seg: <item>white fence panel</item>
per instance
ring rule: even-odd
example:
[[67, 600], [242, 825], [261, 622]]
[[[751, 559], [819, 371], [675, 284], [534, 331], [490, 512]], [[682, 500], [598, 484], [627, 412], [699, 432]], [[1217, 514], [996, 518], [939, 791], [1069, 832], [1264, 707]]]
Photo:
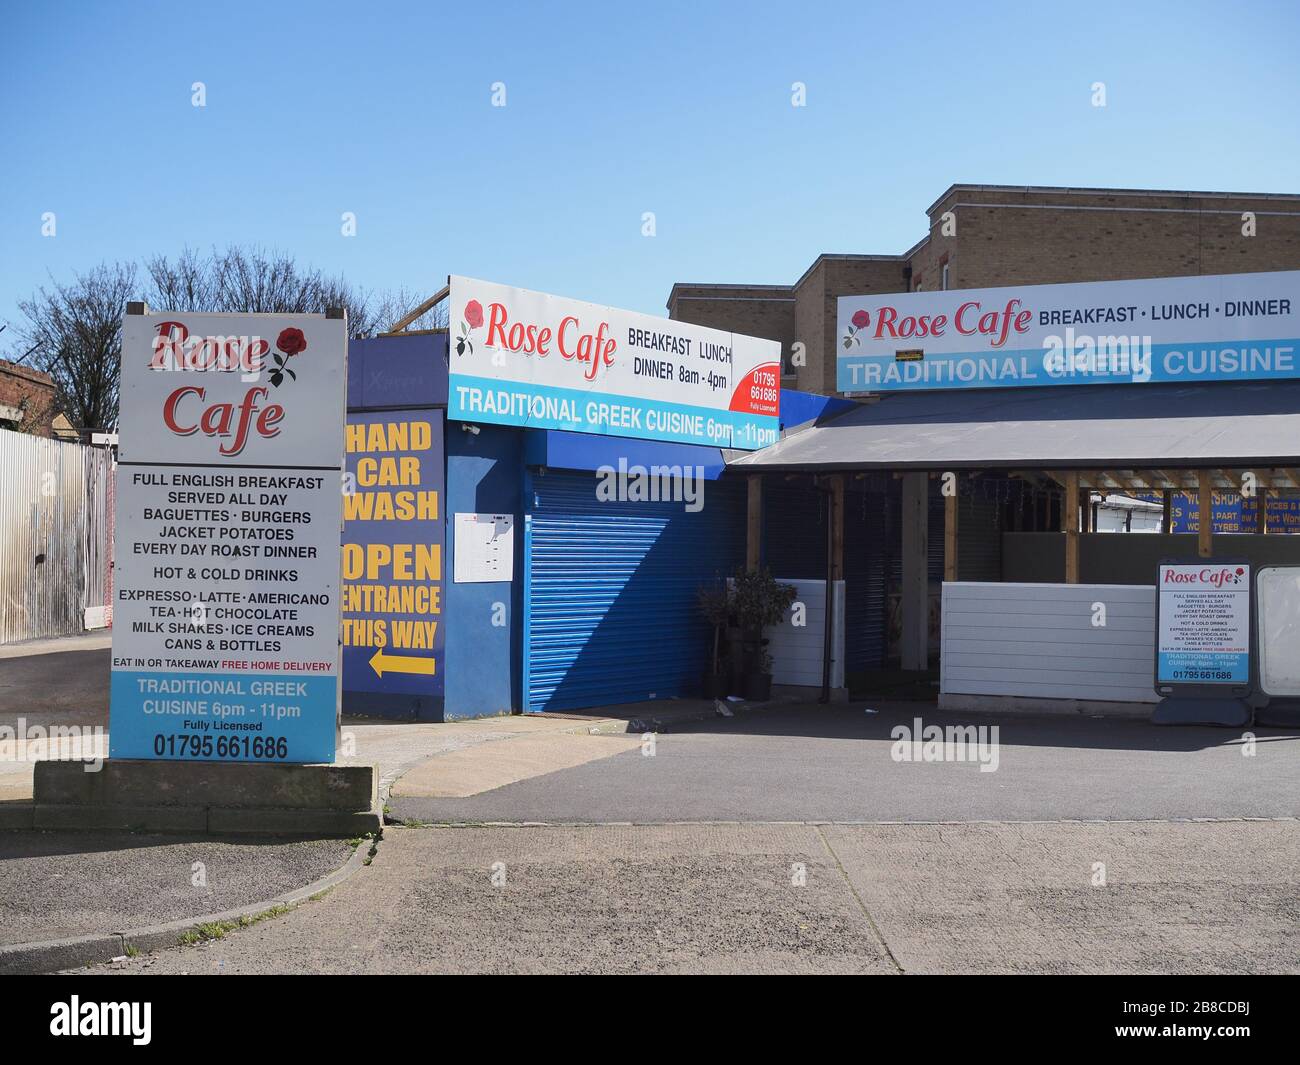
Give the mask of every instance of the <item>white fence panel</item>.
[[[779, 583], [793, 585], [796, 589], [796, 602], [787, 612], [781, 624], [767, 630], [768, 648], [773, 660], [773, 683], [783, 685], [822, 686], [826, 607], [826, 586], [824, 581], [810, 580], [791, 580], [777, 577]], [[834, 637], [831, 688], [844, 687], [845, 586], [843, 580], [834, 583]], [[802, 609], [802, 625], [794, 625], [800, 605]]]
[[[943, 586], [940, 694], [948, 694], [1149, 703], [1159, 701], [1153, 686], [1156, 597], [1155, 586], [945, 582]], [[1104, 608], [1105, 625], [1094, 624], [1098, 605]]]

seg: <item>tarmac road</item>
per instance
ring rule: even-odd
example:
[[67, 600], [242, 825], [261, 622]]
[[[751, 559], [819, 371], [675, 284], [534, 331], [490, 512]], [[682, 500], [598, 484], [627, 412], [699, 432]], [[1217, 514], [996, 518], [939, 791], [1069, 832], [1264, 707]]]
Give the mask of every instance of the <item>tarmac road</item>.
[[[654, 739], [654, 756], [646, 757], [639, 746], [576, 766], [462, 798], [404, 797], [400, 784], [390, 803], [395, 816], [427, 822], [455, 822], [890, 821], [982, 821], [1129, 820], [1238, 817], [1300, 817], [1300, 735], [1273, 729], [1256, 729], [1253, 747], [1236, 731], [1207, 728], [1164, 728], [1131, 720], [944, 714], [924, 704], [894, 704], [870, 715], [859, 705], [828, 707], [804, 706], [686, 724]], [[998, 726], [997, 769], [985, 773], [976, 762], [895, 762], [893, 728], [913, 725], [918, 715], [924, 723]]]

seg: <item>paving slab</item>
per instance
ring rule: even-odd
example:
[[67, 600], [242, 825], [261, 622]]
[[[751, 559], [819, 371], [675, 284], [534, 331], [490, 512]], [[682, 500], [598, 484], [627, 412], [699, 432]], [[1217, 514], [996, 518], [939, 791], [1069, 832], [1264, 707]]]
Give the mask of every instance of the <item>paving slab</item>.
[[1300, 962], [1300, 822], [1219, 822], [922, 826], [825, 826], [824, 835], [904, 971], [933, 973], [1118, 973], [1141, 974], [1298, 973]]
[[[485, 826], [387, 830], [373, 863], [325, 897], [282, 917], [209, 943], [128, 959], [93, 971], [135, 974], [344, 973], [657, 973], [1204, 972], [1300, 972], [1300, 925], [1294, 876], [1300, 864], [1300, 825], [1279, 822], [1113, 824], [809, 826], [805, 825]], [[1107, 862], [1107, 885], [1093, 886], [1095, 861]]]
[[584, 764], [641, 747], [641, 738], [634, 735], [575, 734], [561, 732], [538, 735], [520, 735], [497, 742], [444, 753], [427, 759], [401, 776], [393, 786], [392, 797], [434, 798], [438, 797], [465, 798], [524, 780]]
[[[373, 864], [316, 903], [255, 928], [239, 931], [207, 946], [163, 952], [108, 968], [121, 972], [473, 973], [610, 972], [890, 972], [893, 966], [846, 881], [814, 830], [803, 826], [643, 827], [604, 826], [594, 829], [389, 829]], [[802, 884], [794, 884], [796, 864], [807, 870]]]

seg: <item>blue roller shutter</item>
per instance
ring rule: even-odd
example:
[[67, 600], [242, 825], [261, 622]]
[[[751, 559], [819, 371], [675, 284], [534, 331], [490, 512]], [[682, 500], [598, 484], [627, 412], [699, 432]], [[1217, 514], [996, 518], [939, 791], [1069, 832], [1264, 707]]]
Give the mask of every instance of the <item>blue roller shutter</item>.
[[696, 590], [701, 582], [731, 575], [744, 559], [744, 482], [740, 479], [705, 482], [703, 508], [691, 514], [681, 502], [602, 502], [597, 499], [594, 473], [530, 472], [526, 490], [524, 618], [525, 699], [528, 711], [556, 711], [697, 694], [711, 648], [710, 630], [696, 608]]

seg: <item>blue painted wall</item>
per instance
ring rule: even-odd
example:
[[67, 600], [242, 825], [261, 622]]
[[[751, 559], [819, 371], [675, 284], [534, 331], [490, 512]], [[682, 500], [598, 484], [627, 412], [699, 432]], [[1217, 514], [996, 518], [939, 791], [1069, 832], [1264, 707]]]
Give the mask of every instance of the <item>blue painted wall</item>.
[[[479, 424], [477, 434], [467, 431], [463, 422], [447, 421], [446, 458], [445, 659], [445, 718], [452, 719], [506, 713], [523, 708], [523, 610], [525, 467], [592, 471], [603, 465], [617, 466], [620, 455], [629, 463], [702, 465], [709, 480], [725, 475], [721, 453], [715, 448], [547, 430], [530, 430]], [[458, 584], [453, 581], [455, 549], [454, 525], [456, 513], [507, 513], [515, 516], [514, 579], [510, 583]], [[853, 408], [848, 400], [787, 391], [782, 392], [782, 422], [793, 425]], [[492, 624], [500, 603], [504, 609], [504, 625]]]
[[547, 467], [557, 469], [594, 471], [602, 467], [618, 468], [620, 458], [629, 467], [659, 465], [664, 466], [701, 467], [706, 480], [715, 480], [724, 472], [725, 462], [719, 448], [683, 443], [646, 440], [553, 430], [526, 430], [524, 448], [525, 464], [531, 467]]
[[[446, 532], [450, 547], [446, 561], [446, 639], [445, 714], [447, 719], [506, 713], [519, 706], [519, 686], [522, 651], [521, 639], [523, 550], [523, 430], [481, 424], [477, 435], [465, 430], [463, 422], [447, 422]], [[456, 583], [451, 579], [454, 572], [454, 515], [458, 513], [501, 513], [515, 516], [514, 579], [511, 583]], [[493, 625], [498, 603], [504, 605], [504, 626]]]

